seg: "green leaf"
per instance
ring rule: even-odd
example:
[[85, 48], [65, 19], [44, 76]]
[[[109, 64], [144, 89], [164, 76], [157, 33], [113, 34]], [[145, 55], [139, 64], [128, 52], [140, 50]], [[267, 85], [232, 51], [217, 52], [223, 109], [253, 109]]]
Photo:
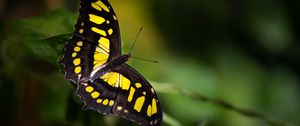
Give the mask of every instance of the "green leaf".
[[33, 54], [34, 55], [40, 58], [55, 64], [57, 63], [57, 60], [62, 50], [63, 46], [68, 39], [71, 35], [72, 34], [65, 34], [68, 33], [72, 33], [74, 25], [76, 21], [76, 17], [75, 14], [68, 12], [60, 10], [56, 11], [53, 11], [45, 14], [39, 17], [18, 20], [13, 23], [13, 26], [16, 32], [20, 35], [26, 46]]
[[65, 35], [60, 35], [52, 37], [47, 39], [41, 40], [36, 40], [28, 41], [26, 42], [26, 46], [31, 50], [34, 55], [40, 58], [50, 62], [54, 64], [56, 64], [58, 59], [59, 58], [62, 51], [62, 49], [65, 43], [71, 35], [69, 34], [63, 34]]
[[48, 38], [54, 36], [73, 32], [74, 27], [73, 29], [75, 22], [76, 24], [76, 14], [71, 13], [66, 11], [59, 10], [57, 11], [52, 11], [45, 14], [39, 17], [37, 17], [26, 19], [17, 20], [12, 24], [17, 33], [19, 33], [23, 39], [30, 40], [35, 40]]

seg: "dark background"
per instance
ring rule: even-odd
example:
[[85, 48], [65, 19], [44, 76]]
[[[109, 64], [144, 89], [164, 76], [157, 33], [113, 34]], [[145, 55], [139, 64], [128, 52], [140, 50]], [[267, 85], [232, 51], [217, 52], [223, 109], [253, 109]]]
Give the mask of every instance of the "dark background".
[[[300, 125], [299, 115], [300, 111], [300, 66], [300, 15], [300, 0], [251, 0], [245, 1], [235, 0], [109, 0], [113, 7], [119, 19], [123, 44], [123, 53], [127, 52], [139, 28], [143, 26], [144, 30], [140, 36], [133, 54], [138, 57], [157, 60], [161, 63], [155, 64], [132, 59], [129, 63], [151, 81], [160, 96], [164, 111], [166, 116], [164, 125], [198, 126], [268, 126], [273, 124], [260, 117], [254, 118], [242, 114], [231, 109], [225, 108], [218, 104], [192, 99], [188, 96], [170, 93], [171, 88], [163, 88], [165, 84], [192, 91], [211, 98], [223, 99], [233, 105], [260, 113], [272, 118], [272, 122], [282, 122], [287, 125]], [[78, 14], [79, 0], [0, 0], [0, 7], [0, 101], [0, 125], [51, 126], [61, 125], [66, 126], [86, 126], [105, 125], [109, 126], [124, 125], [135, 125], [125, 120], [103, 115], [90, 111], [82, 111], [82, 104], [74, 94], [75, 89], [69, 82], [64, 79], [57, 63], [64, 43], [61, 39], [51, 39], [47, 41], [38, 41], [59, 35], [72, 33]]]

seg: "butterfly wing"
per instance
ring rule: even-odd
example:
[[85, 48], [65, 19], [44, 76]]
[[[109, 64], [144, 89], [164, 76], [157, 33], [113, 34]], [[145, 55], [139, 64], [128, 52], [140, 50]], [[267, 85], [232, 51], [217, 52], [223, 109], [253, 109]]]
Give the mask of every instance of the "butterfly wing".
[[83, 84], [79, 85], [76, 93], [81, 99], [85, 104], [85, 108], [90, 109], [106, 114], [111, 114], [122, 117], [128, 120], [136, 122], [144, 126], [160, 126], [162, 122], [162, 111], [160, 103], [156, 94], [154, 90], [151, 86], [147, 80], [131, 67], [129, 65], [123, 64], [120, 69], [115, 71], [109, 72], [92, 82], [88, 82], [87, 84]]
[[65, 73], [65, 78], [70, 80], [74, 83], [77, 83], [80, 79], [85, 78], [89, 78], [91, 73], [97, 71], [102, 68], [104, 64], [108, 62], [111, 58], [119, 56], [121, 53], [121, 49], [120, 32], [118, 23], [117, 18], [113, 10], [107, 0], [81, 0], [81, 4], [80, 13], [79, 17], [75, 26], [75, 30], [72, 37], [66, 42], [64, 49], [64, 53], [62, 58], [59, 63], [63, 65]]
[[120, 67], [120, 69], [106, 73], [106, 74], [93, 81], [79, 81], [83, 79], [89, 80], [90, 76], [105, 66], [105, 64], [113, 58], [121, 55], [121, 47], [119, 26], [114, 12], [107, 0], [81, 0], [81, 5], [79, 18], [75, 26], [75, 30], [73, 35], [67, 42], [64, 48], [64, 54], [60, 62], [64, 66], [65, 78], [70, 80], [77, 85], [77, 89], [76, 93], [85, 104], [85, 108], [94, 110], [106, 114], [113, 114], [138, 123], [145, 126], [157, 126], [161, 125], [162, 119], [162, 112], [160, 104], [156, 94], [150, 84], [139, 73], [129, 66], [125, 64]]

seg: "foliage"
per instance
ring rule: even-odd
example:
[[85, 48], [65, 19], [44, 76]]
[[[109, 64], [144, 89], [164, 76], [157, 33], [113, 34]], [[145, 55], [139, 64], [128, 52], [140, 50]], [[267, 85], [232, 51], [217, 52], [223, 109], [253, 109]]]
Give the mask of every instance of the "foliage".
[[[300, 123], [295, 119], [299, 110], [300, 103], [297, 99], [299, 95], [298, 79], [292, 71], [283, 66], [268, 71], [264, 71], [264, 67], [246, 55], [238, 48], [234, 46], [222, 45], [213, 49], [206, 54], [196, 54], [197, 50], [192, 50], [190, 53], [196, 57], [201, 56], [209, 58], [208, 62], [213, 62], [211, 66], [206, 62], [201, 62], [185, 56], [181, 51], [176, 52], [167, 50], [169, 48], [159, 48], [167, 51], [157, 51], [156, 45], [146, 44], [139, 47], [155, 50], [154, 55], [160, 55], [160, 64], [141, 63], [140, 61], [129, 61], [132, 66], [143, 72], [145, 76], [151, 80], [154, 87], [159, 93], [165, 114], [165, 118], [164, 125], [180, 126], [201, 125], [201, 126], [218, 125], [224, 125], [263, 126], [267, 125], [280, 126], [295, 125], [289, 122]], [[14, 31], [6, 37], [1, 44], [1, 58], [0, 63], [2, 71], [0, 73], [2, 77], [0, 81], [0, 111], [8, 115], [2, 116], [4, 126], [10, 122], [14, 122], [11, 117], [15, 114], [19, 116], [30, 115], [20, 119], [34, 120], [38, 120], [35, 124], [84, 126], [91, 125], [103, 125], [114, 126], [119, 124], [126, 125], [135, 125], [127, 121], [109, 116], [104, 116], [94, 112], [81, 110], [82, 105], [74, 94], [75, 88], [63, 78], [63, 73], [59, 71], [59, 67], [57, 63], [66, 40], [70, 37], [77, 18], [75, 14], [65, 11], [60, 10], [47, 13], [39, 17], [17, 20], [11, 24]], [[165, 25], [167, 32], [173, 36], [175, 42], [176, 36], [181, 36], [171, 31], [173, 26]], [[149, 56], [145, 52], [141, 52], [137, 49], [140, 56]], [[130, 43], [124, 43], [126, 53]], [[185, 36], [189, 41], [193, 41], [193, 37]], [[217, 97], [223, 100], [206, 97], [206, 95], [213, 97]], [[270, 38], [263, 33], [265, 40]], [[16, 126], [23, 122], [15, 122]], [[32, 122], [24, 122], [28, 125]], [[249, 108], [250, 110], [240, 108]], [[258, 118], [258, 120], [252, 118]]]

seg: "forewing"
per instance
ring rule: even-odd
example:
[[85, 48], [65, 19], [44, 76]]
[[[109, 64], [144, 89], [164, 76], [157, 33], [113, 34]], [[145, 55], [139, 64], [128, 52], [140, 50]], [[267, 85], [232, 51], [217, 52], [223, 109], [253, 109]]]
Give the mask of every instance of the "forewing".
[[66, 42], [64, 49], [64, 53], [60, 63], [63, 64], [65, 73], [65, 78], [70, 80], [76, 83], [81, 79], [88, 79], [92, 71], [96, 71], [102, 68], [102, 66], [112, 58], [121, 55], [121, 46], [119, 24], [118, 26], [117, 18], [110, 4], [105, 0], [81, 0], [81, 4], [80, 13], [79, 17], [75, 26], [75, 30], [72, 37]]

